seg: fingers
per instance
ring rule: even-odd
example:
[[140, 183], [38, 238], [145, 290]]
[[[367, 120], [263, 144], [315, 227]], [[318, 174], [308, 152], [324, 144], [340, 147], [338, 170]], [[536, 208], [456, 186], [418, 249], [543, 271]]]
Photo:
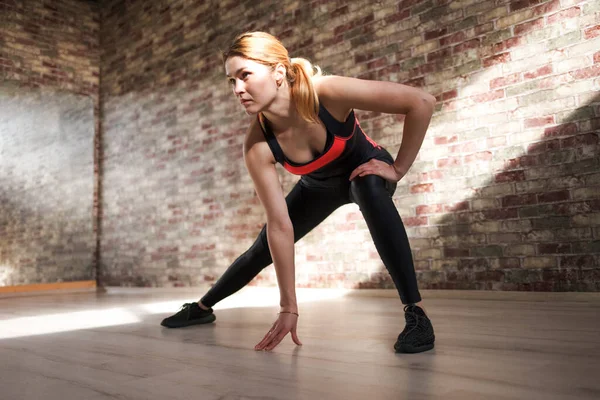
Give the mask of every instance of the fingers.
[[272, 326], [271, 328], [260, 342], [255, 346], [255, 350], [262, 350], [266, 344], [270, 342], [276, 330], [277, 324], [277, 320]]
[[365, 175], [372, 174], [381, 174], [381, 167], [377, 164], [382, 161], [372, 159], [371, 160], [357, 167], [351, 174], [349, 178], [350, 181], [357, 177], [357, 176], [361, 177]]
[[292, 337], [292, 339], [296, 344], [301, 346], [302, 344], [299, 339], [297, 335], [295, 328], [291, 333]]
[[279, 329], [275, 331], [269, 331], [263, 340], [259, 344], [255, 346], [255, 350], [271, 350], [281, 342], [288, 332], [282, 329]]
[[297, 335], [296, 328], [297, 330], [297, 318], [295, 321], [292, 314], [281, 314], [277, 321], [273, 325], [269, 331], [255, 347], [255, 350], [265, 350], [269, 351], [276, 347], [285, 337], [291, 331], [292, 339], [297, 345], [302, 345], [302, 344]]
[[271, 350], [279, 344], [284, 338], [287, 334], [287, 332], [280, 332], [279, 334], [275, 335], [275, 336], [271, 342], [265, 348], [265, 350], [269, 351]]

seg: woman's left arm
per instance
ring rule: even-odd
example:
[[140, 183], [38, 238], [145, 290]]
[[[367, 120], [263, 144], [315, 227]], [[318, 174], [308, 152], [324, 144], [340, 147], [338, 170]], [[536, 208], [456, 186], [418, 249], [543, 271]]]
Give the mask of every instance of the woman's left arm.
[[[324, 76], [319, 79], [318, 88], [319, 96], [327, 98], [330, 103], [338, 105], [346, 110], [357, 109], [384, 113], [405, 115], [404, 128], [402, 142], [398, 154], [394, 163], [393, 168], [399, 179], [405, 175], [417, 156], [433, 114], [436, 101], [435, 97], [420, 89], [393, 82], [375, 81], [339, 76]], [[370, 168], [365, 164], [357, 168], [352, 174], [350, 178], [376, 172], [377, 168], [374, 162], [375, 168]]]

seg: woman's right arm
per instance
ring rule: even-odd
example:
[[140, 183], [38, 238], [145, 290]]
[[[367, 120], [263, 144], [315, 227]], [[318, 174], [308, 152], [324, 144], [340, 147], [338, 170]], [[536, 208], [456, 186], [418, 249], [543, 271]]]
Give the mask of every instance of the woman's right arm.
[[280, 305], [282, 311], [289, 311], [298, 312], [295, 288], [294, 237], [293, 226], [289, 216], [286, 202], [275, 166], [275, 160], [272, 153], [261, 132], [257, 120], [254, 120], [250, 127], [244, 143], [244, 160], [253, 182], [258, 196], [266, 212], [267, 218], [267, 238], [277, 277], [280, 293]]

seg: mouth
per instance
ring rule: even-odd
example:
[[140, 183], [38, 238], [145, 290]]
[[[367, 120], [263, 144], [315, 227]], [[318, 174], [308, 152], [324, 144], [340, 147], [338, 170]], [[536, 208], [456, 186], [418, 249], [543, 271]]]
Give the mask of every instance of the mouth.
[[250, 100], [242, 100], [240, 101], [242, 105], [246, 104], [252, 101]]

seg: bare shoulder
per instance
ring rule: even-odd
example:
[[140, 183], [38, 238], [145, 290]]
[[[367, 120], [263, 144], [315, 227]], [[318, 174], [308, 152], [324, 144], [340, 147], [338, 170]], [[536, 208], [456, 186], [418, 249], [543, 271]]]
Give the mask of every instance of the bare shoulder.
[[435, 104], [435, 97], [428, 93], [418, 88], [394, 82], [386, 81], [369, 80], [350, 77], [332, 75], [313, 79], [319, 98], [327, 102], [335, 104], [340, 108], [361, 110], [395, 114], [405, 114], [412, 109], [419, 107], [433, 108]]
[[336, 100], [334, 83], [336, 76], [319, 76], [317, 77], [313, 77], [313, 85], [317, 94], [320, 103], [339, 121], [345, 121], [347, 117], [351, 112], [352, 108], [345, 104], [337, 100]]
[[244, 140], [243, 151], [246, 162], [272, 164], [277, 163], [270, 148], [266, 141], [259, 122], [258, 118], [254, 118], [251, 122], [249, 126]]

